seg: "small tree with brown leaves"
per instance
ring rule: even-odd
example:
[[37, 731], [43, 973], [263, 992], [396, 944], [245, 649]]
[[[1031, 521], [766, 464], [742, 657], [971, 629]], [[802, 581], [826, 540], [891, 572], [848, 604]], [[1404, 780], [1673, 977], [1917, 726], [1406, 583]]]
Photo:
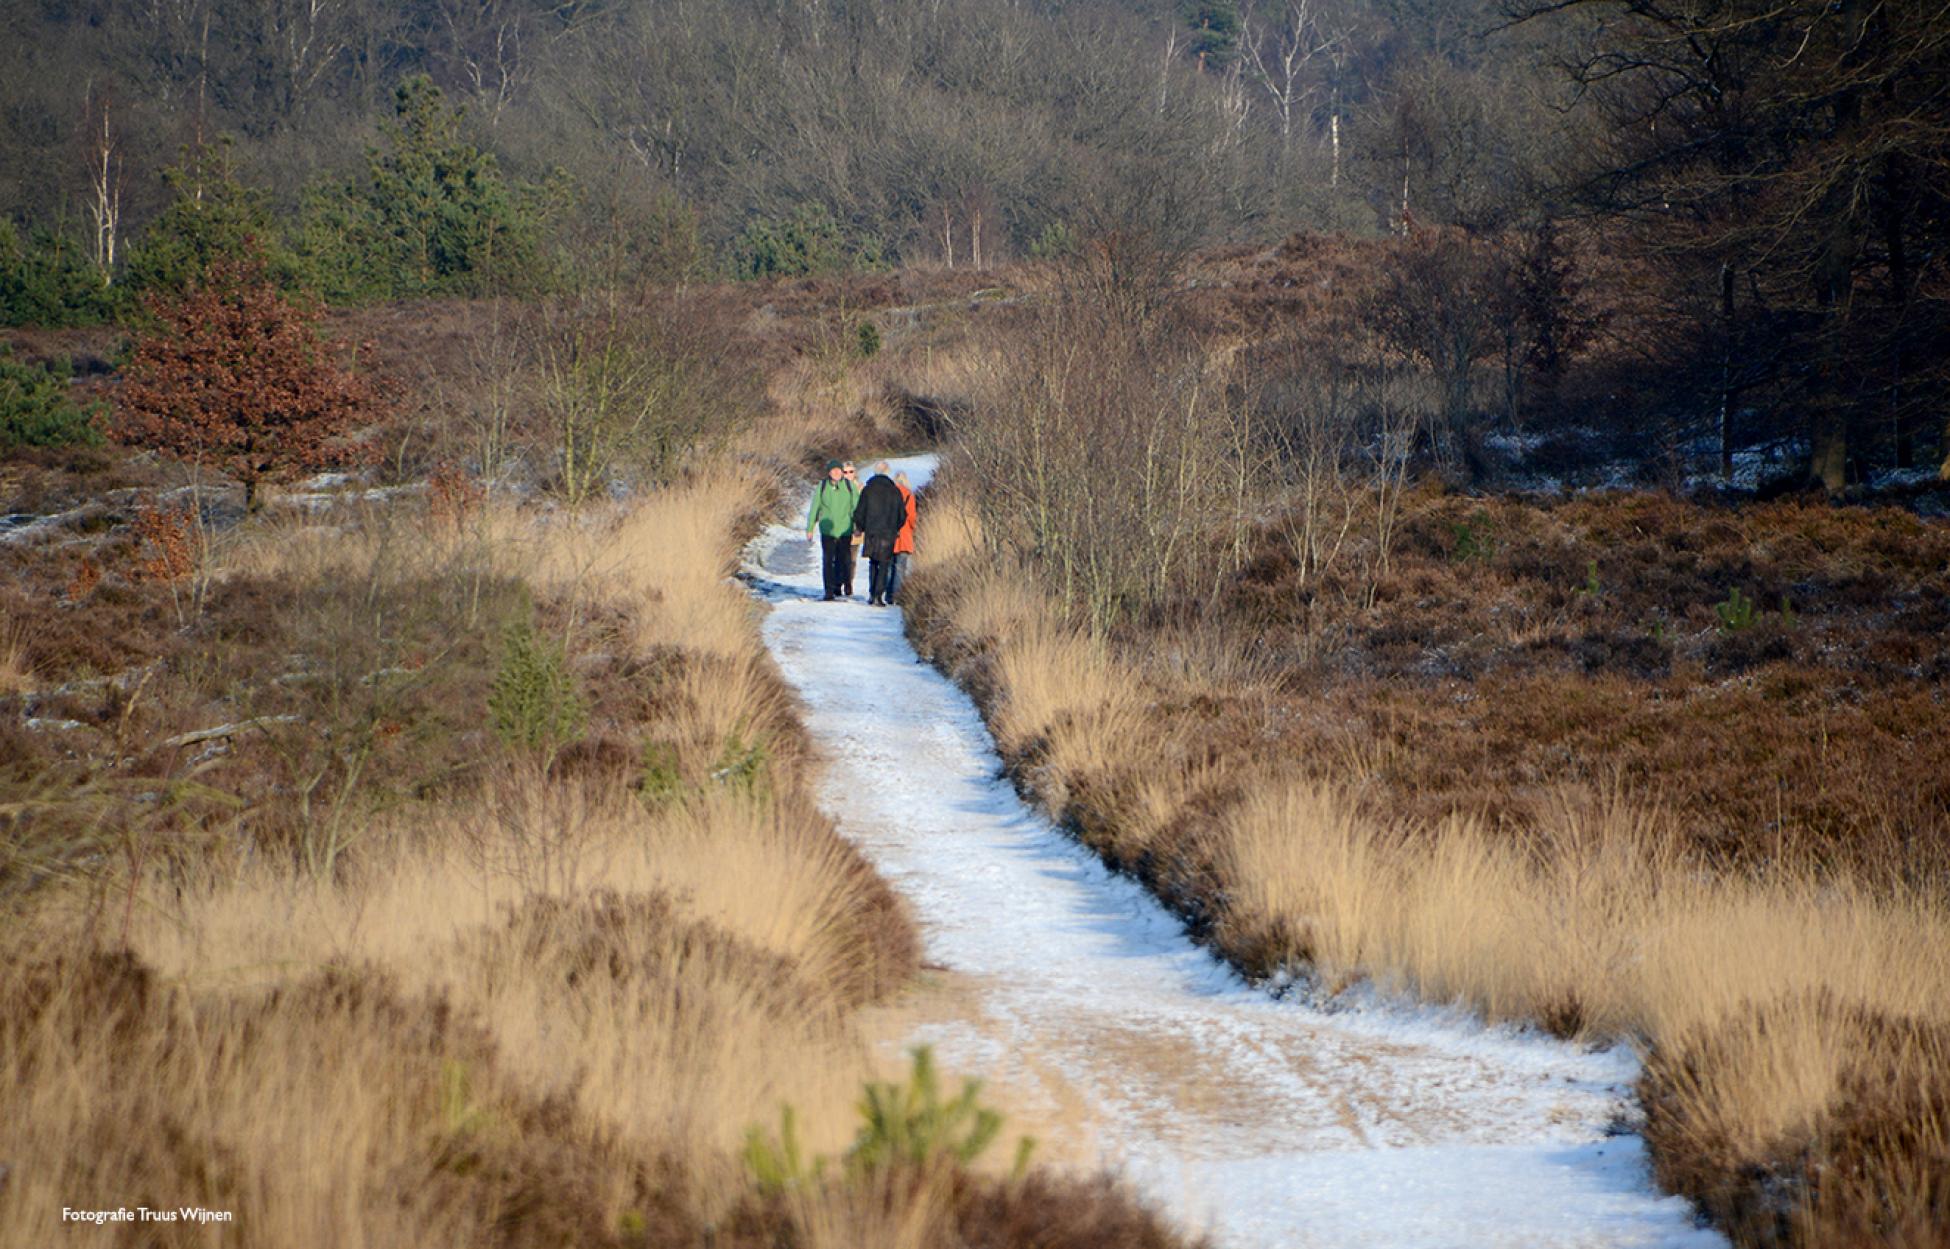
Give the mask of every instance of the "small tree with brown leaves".
[[369, 451], [347, 437], [378, 414], [380, 399], [370, 381], [340, 365], [317, 335], [316, 314], [281, 296], [257, 260], [214, 261], [203, 279], [178, 297], [158, 296], [147, 301], [151, 326], [138, 336], [117, 402], [116, 434], [120, 440], [225, 472], [243, 484], [247, 509], [256, 507], [261, 483], [288, 479], [302, 471], [371, 458]]

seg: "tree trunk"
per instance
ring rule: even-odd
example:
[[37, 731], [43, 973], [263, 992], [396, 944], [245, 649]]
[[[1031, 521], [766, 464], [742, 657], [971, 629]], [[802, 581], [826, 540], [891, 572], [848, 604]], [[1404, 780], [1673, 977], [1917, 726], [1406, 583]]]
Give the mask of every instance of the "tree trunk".
[[1906, 190], [1906, 170], [1900, 158], [1892, 154], [1884, 160], [1882, 184], [1884, 246], [1887, 257], [1891, 311], [1891, 373], [1888, 396], [1896, 468], [1905, 469], [1915, 466], [1914, 434], [1904, 409], [1903, 387], [1906, 375], [1906, 349], [1909, 327], [1909, 298], [1911, 281], [1903, 206]]
[[[1832, 496], [1846, 488], [1853, 399], [1846, 384], [1848, 328], [1851, 317], [1849, 298], [1859, 246], [1854, 207], [1847, 202], [1828, 203], [1830, 223], [1821, 242], [1814, 274], [1815, 297], [1821, 320], [1819, 389], [1811, 422], [1810, 482], [1818, 482]], [[1839, 92], [1832, 105], [1836, 139], [1852, 145], [1861, 127], [1862, 101], [1858, 87]], [[1868, 11], [1852, 0], [1844, 0], [1835, 7], [1852, 36], [1851, 61], [1868, 46]]]
[[1811, 484], [1819, 484], [1832, 496], [1845, 490], [1848, 446], [1847, 421], [1844, 413], [1830, 406], [1824, 406], [1812, 420], [1809, 479]]
[[1832, 496], [1846, 488], [1850, 437], [1851, 399], [1846, 382], [1849, 311], [1847, 301], [1855, 244], [1849, 216], [1842, 212], [1828, 229], [1815, 272], [1815, 300], [1820, 318], [1818, 354], [1820, 360], [1810, 422], [1809, 484], [1819, 484]]
[[1731, 481], [1733, 470], [1733, 416], [1734, 398], [1733, 375], [1735, 312], [1734, 292], [1735, 280], [1732, 264], [1724, 263], [1720, 274], [1723, 343], [1719, 425], [1721, 477], [1725, 481]]

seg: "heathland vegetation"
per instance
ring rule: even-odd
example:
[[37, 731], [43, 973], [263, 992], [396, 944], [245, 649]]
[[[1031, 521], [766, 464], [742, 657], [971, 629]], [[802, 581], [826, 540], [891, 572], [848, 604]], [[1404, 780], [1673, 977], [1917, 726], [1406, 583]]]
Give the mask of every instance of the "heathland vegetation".
[[876, 1013], [917, 971], [916, 937], [897, 899], [811, 803], [814, 753], [760, 647], [733, 553], [797, 472], [826, 453], [939, 443], [909, 624], [925, 650], [978, 694], [1018, 782], [1248, 974], [1326, 994], [1358, 979], [1646, 1052], [1641, 1101], [1657, 1174], [1747, 1246], [1940, 1245], [1950, 1234], [1950, 668], [1950, 537], [1943, 525], [1950, 22], [1926, 4], [1371, 3], [606, 3], [177, 0], [13, 5], [0, 24], [0, 547], [0, 1244], [36, 1244], [78, 1194], [236, 1210], [247, 1243], [1172, 1245], [1129, 1193], [1009, 1165], [1011, 1136], [916, 1069], [896, 1103], [958, 1126], [909, 1150], [851, 1112], [876, 1065]]
[[[1182, 1243], [1123, 1191], [1041, 1170], [972, 1090], [945, 1089], [923, 1058], [909, 1074], [885, 1070], [875, 1012], [915, 976], [919, 942], [901, 903], [811, 802], [811, 747], [758, 639], [752, 600], [730, 577], [740, 544], [816, 450], [913, 437], [835, 405], [831, 370], [804, 363], [829, 333], [816, 316], [785, 323], [722, 291], [621, 307], [456, 305], [375, 312], [332, 326], [335, 339], [373, 339], [360, 364], [376, 381], [324, 405], [349, 414], [351, 483], [270, 473], [245, 507], [250, 465], [198, 452], [227, 392], [163, 372], [118, 384], [112, 429], [168, 455], [90, 444], [8, 463], [9, 497], [46, 515], [7, 534], [0, 788], [2, 930], [0, 1244], [43, 1245], [65, 1206], [199, 1206], [233, 1213], [222, 1234], [250, 1244], [1160, 1245]], [[265, 373], [271, 387], [330, 356], [287, 347], [288, 308], [256, 336], [274, 288], [200, 283], [190, 298], [225, 303], [197, 332], [291, 357]], [[571, 506], [564, 387], [616, 444], [597, 491]], [[122, 1228], [126, 1243], [204, 1243], [211, 1225]], [[477, 473], [484, 445], [510, 478], [543, 482], [539, 507]], [[181, 444], [122, 421], [189, 410]], [[625, 465], [656, 488], [612, 502]], [[602, 345], [563, 363], [563, 337]], [[304, 410], [244, 395], [237, 410]]]

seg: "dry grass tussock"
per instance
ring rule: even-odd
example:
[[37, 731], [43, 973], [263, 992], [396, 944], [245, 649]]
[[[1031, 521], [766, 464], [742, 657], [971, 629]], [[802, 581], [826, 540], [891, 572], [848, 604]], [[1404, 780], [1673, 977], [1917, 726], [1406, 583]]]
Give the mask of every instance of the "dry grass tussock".
[[809, 810], [719, 795], [653, 812], [625, 793], [575, 794], [532, 775], [509, 777], [477, 807], [443, 813], [444, 827], [387, 839], [390, 851], [369, 856], [352, 888], [261, 868], [203, 884], [181, 898], [155, 884], [140, 895], [129, 947], [164, 980], [194, 994], [224, 989], [249, 993], [338, 967], [381, 973], [410, 998], [442, 1001], [486, 1025], [500, 1065], [527, 1087], [572, 1103], [579, 1115], [625, 1138], [699, 1157], [735, 1149], [747, 1125], [773, 1117], [782, 1101], [798, 1105], [818, 1146], [837, 1149], [867, 1065], [864, 1044], [845, 1023], [848, 1011], [899, 984], [906, 949], [870, 876]]
[[[1266, 967], [1307, 960], [1328, 977], [1365, 974], [1436, 1000], [1466, 1000], [1495, 1018], [1544, 1019], [1591, 1035], [1679, 1038], [1714, 1026], [1757, 1001], [1832, 993], [1889, 1016], [1937, 1017], [1950, 999], [1950, 908], [1924, 892], [1872, 889], [1848, 878], [1789, 869], [1761, 879], [1701, 872], [1657, 820], [1617, 798], [1562, 804], [1552, 822], [1534, 838], [1503, 836], [1462, 817], [1430, 830], [1392, 825], [1346, 789], [1305, 777], [1257, 781], [1211, 832], [1215, 860], [1229, 889], [1223, 940], [1257, 950]], [[1796, 1098], [1768, 1097], [1785, 1119], [1755, 1125], [1761, 1139], [1794, 1124]]]
[[1382, 778], [1401, 764], [1386, 741], [1298, 760], [1279, 751], [1284, 725], [1306, 708], [1282, 702], [1264, 648], [1238, 630], [1161, 625], [1112, 645], [1069, 629], [1030, 582], [938, 525], [954, 504], [939, 499], [924, 522], [922, 550], [955, 549], [914, 579], [917, 635], [983, 700], [1005, 758], [1045, 804], [1107, 858], [1137, 872], [1235, 962], [1258, 974], [1306, 967], [1331, 990], [1360, 977], [1432, 1000], [1464, 1002], [1494, 1019], [1536, 1021], [1565, 1034], [1640, 1042], [1650, 1047], [1643, 1087], [1655, 1164], [1664, 1183], [1696, 1200], [1744, 1245], [1940, 1245], [1950, 1216], [1945, 1106], [1950, 1106], [1950, 910], [1937, 890], [1823, 856], [1788, 852], [1761, 869], [1732, 870], [1703, 855], [1674, 814], [1616, 786], [1559, 786], [1533, 822], [1515, 826], [1465, 814], [1406, 816]]
[[27, 657], [25, 644], [26, 630], [25, 622], [0, 615], [0, 695], [22, 693], [32, 688], [33, 672]]

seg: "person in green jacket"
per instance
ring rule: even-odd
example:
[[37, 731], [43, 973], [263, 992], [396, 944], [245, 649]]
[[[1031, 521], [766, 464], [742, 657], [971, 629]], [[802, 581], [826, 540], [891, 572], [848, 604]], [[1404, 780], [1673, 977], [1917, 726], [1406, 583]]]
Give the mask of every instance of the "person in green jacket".
[[813, 496], [807, 518], [807, 540], [817, 537], [822, 546], [823, 601], [833, 601], [841, 597], [846, 585], [852, 545], [853, 515], [858, 496], [858, 487], [844, 479], [842, 461], [835, 460], [828, 462], [826, 479], [820, 482]]

